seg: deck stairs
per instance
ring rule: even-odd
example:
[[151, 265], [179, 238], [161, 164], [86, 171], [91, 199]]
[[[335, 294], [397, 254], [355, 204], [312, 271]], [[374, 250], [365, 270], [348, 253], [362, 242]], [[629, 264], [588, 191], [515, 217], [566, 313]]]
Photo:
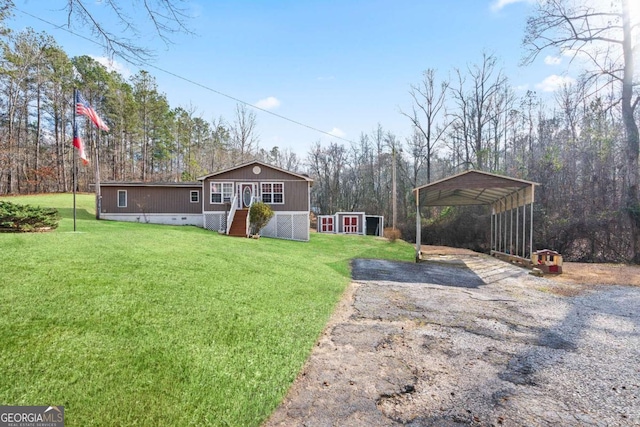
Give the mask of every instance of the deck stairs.
[[247, 231], [246, 227], [247, 223], [247, 217], [249, 213], [249, 209], [238, 209], [235, 213], [228, 235], [236, 237], [247, 237]]

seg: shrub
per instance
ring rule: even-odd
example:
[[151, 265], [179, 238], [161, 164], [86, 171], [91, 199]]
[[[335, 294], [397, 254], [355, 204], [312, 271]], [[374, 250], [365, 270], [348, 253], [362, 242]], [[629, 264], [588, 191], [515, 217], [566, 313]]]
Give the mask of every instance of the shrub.
[[21, 205], [6, 201], [0, 201], [0, 229], [11, 231], [34, 231], [45, 228], [53, 229], [57, 228], [60, 220], [60, 216], [57, 210], [53, 208], [36, 207], [28, 205]]
[[389, 227], [384, 229], [384, 234], [383, 232], [384, 237], [388, 239], [389, 241], [394, 242], [399, 239], [401, 238], [401, 234], [400, 230], [396, 228], [396, 229]]
[[273, 210], [266, 204], [262, 202], [256, 202], [250, 207], [249, 217], [251, 229], [251, 234], [258, 234], [261, 229], [265, 227], [274, 215]]

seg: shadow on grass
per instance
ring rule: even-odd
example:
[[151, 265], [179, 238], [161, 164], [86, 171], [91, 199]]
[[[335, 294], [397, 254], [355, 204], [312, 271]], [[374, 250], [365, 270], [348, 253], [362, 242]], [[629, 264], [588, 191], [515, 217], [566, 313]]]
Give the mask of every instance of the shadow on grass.
[[[76, 219], [88, 220], [95, 219], [95, 213], [90, 212], [86, 209], [76, 209]], [[58, 208], [57, 210], [64, 219], [73, 219], [73, 208]]]

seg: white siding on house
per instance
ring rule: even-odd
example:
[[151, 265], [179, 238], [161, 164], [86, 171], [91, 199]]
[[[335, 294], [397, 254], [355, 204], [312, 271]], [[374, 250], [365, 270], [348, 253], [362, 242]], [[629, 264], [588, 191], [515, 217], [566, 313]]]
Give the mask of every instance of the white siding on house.
[[105, 220], [146, 223], [168, 225], [191, 225], [201, 227], [203, 227], [203, 217], [201, 214], [163, 213], [100, 213], [100, 219]]

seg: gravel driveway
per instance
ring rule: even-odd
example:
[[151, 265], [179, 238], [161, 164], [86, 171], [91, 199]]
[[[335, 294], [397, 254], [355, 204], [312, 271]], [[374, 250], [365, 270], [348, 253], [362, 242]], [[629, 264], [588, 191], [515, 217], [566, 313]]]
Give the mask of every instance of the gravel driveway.
[[307, 363], [282, 404], [264, 425], [271, 426], [640, 426], [640, 288], [621, 286], [566, 287], [550, 279], [533, 277], [525, 269], [485, 256], [440, 256], [419, 264], [378, 260], [354, 260], [352, 268], [353, 280]]

